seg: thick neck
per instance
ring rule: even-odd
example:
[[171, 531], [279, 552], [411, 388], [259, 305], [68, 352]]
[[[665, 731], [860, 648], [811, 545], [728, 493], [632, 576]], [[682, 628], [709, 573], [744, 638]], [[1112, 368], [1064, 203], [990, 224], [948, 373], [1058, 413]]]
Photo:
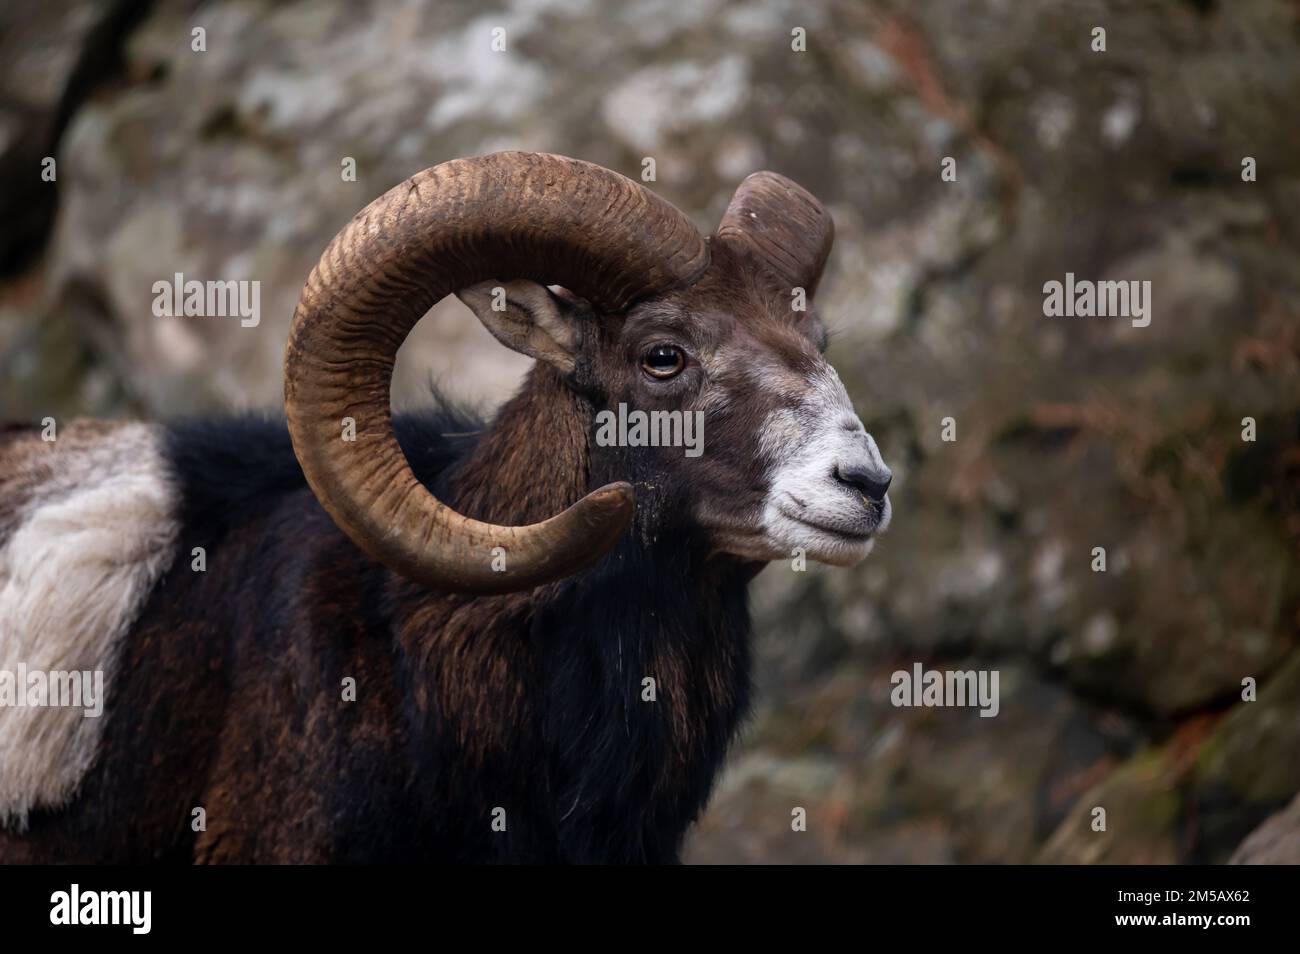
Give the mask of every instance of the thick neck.
[[563, 511], [586, 493], [590, 466], [588, 442], [594, 413], [589, 403], [574, 393], [551, 367], [539, 363], [531, 370], [521, 391], [501, 408], [492, 426], [457, 470], [452, 479], [452, 505], [463, 514], [492, 523], [514, 525], [538, 522]]
[[[607, 558], [577, 576], [536, 590], [478, 600], [461, 597], [431, 597], [412, 584], [399, 583], [398, 631], [406, 658], [419, 661], [414, 683], [430, 689], [426, 704], [439, 715], [427, 727], [456, 726], [466, 742], [452, 757], [501, 772], [506, 785], [541, 786], [564, 819], [562, 856], [570, 860], [672, 860], [686, 826], [700, 811], [749, 697], [749, 628], [745, 591], [752, 569], [727, 558], [709, 557], [669, 498], [655, 495], [657, 480], [639, 481], [637, 521]], [[449, 480], [448, 500], [458, 511], [479, 519], [515, 525], [543, 520], [568, 506], [597, 484], [631, 475], [631, 462], [589, 445], [594, 409], [548, 368], [538, 366]], [[466, 683], [465, 670], [478, 675]]]

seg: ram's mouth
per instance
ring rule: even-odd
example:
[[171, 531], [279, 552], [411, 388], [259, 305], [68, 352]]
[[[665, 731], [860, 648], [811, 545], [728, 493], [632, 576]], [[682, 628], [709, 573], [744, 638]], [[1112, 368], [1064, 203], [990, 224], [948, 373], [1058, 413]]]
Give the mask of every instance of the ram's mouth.
[[787, 519], [801, 526], [806, 527], [820, 534], [845, 540], [851, 542], [863, 543], [870, 540], [878, 528], [878, 520], [871, 520], [866, 527], [848, 527], [841, 525], [834, 525], [799, 515], [784, 507], [778, 507], [779, 512]]
[[888, 503], [859, 502], [858, 498], [844, 495], [842, 509], [801, 507], [796, 499], [779, 499], [769, 506], [766, 531], [775, 544], [786, 549], [801, 548], [808, 558], [835, 566], [850, 566], [865, 558], [874, 548], [875, 537], [887, 526], [889, 515]]
[[865, 542], [887, 526], [889, 514], [888, 498], [880, 502], [876, 502], [861, 494], [843, 494], [845, 505], [842, 511], [838, 507], [833, 510], [824, 507], [814, 510], [788, 493], [774, 505], [776, 510], [785, 519], [828, 536], [841, 538], [847, 541]]

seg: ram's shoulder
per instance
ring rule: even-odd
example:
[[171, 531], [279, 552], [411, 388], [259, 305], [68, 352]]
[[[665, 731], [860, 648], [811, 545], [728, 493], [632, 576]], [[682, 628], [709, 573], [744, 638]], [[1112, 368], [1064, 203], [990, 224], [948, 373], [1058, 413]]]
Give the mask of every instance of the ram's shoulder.
[[295, 457], [284, 420], [269, 415], [247, 414], [185, 418], [171, 421], [163, 426], [164, 453], [169, 471], [179, 492], [182, 521], [187, 527], [212, 520], [223, 524], [244, 520], [284, 494], [305, 487], [305, 480]]
[[[169, 423], [164, 427], [164, 451], [169, 469], [180, 492], [182, 521], [188, 525], [201, 522], [244, 519], [287, 495], [307, 488], [283, 417], [252, 414], [234, 416], [188, 418]], [[397, 437], [417, 477], [430, 485], [473, 444], [484, 423], [473, 414], [457, 408], [439, 407], [395, 416], [393, 424]], [[340, 421], [340, 440], [365, 437], [347, 429]]]

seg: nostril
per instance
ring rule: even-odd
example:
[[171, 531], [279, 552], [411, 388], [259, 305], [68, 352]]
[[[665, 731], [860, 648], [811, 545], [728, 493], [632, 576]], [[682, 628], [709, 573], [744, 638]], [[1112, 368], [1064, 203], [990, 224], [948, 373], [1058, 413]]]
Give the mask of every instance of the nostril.
[[860, 465], [837, 465], [834, 475], [838, 481], [848, 485], [863, 496], [875, 503], [882, 503], [892, 481], [892, 472], [886, 467], [872, 467]]
[[876, 502], [882, 502], [888, 491], [892, 481], [892, 473], [886, 468], [882, 474], [868, 491], [868, 496]]

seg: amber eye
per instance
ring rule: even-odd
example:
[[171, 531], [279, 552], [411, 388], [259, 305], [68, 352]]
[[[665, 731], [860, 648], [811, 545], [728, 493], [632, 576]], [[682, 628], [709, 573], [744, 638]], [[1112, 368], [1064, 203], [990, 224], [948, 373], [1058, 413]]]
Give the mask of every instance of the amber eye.
[[671, 345], [657, 345], [649, 350], [643, 358], [642, 365], [644, 371], [653, 377], [660, 379], [666, 379], [674, 377], [682, 371], [686, 364], [686, 356], [681, 349]]

